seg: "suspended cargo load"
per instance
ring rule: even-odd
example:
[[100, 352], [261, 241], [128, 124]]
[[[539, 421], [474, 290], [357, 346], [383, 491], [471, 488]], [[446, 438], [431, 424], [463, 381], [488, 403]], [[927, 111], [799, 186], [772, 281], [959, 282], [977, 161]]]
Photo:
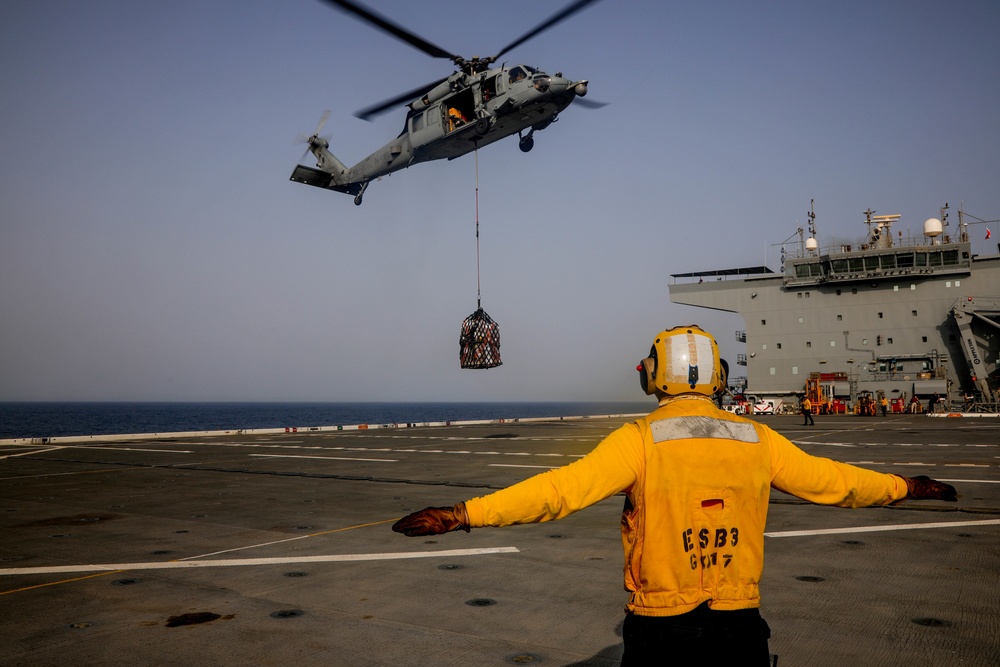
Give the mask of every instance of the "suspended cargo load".
[[498, 325], [481, 307], [463, 321], [460, 339], [460, 360], [462, 369], [483, 369], [496, 367], [502, 364], [500, 357], [500, 334]]

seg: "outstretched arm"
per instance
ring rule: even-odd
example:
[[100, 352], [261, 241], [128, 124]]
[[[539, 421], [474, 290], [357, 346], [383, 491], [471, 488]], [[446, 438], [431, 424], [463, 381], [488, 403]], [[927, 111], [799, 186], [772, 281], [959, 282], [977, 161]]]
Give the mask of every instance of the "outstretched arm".
[[957, 492], [953, 486], [923, 476], [912, 478], [875, 471], [821, 457], [809, 455], [779, 434], [771, 432], [769, 437], [772, 456], [772, 486], [782, 491], [817, 504], [856, 508], [866, 506], [896, 504], [906, 500], [941, 500], [953, 502], [957, 500]]
[[641, 455], [642, 437], [636, 424], [628, 424], [613, 432], [585, 457], [566, 466], [539, 474], [487, 496], [470, 499], [453, 507], [430, 507], [408, 515], [394, 524], [393, 530], [411, 537], [440, 534], [461, 529], [467, 531], [474, 526], [499, 526], [555, 520], [587, 507], [631, 486], [635, 481]]

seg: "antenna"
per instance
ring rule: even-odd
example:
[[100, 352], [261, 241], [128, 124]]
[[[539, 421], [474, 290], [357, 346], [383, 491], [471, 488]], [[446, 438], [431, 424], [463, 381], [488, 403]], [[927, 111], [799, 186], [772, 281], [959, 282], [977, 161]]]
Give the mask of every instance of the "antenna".
[[810, 209], [807, 215], [809, 220], [808, 224], [809, 234], [809, 238], [805, 244], [806, 250], [813, 252], [817, 250], [818, 246], [818, 242], [816, 238], [816, 230], [815, 221], [816, 215], [814, 211], [814, 199], [810, 199]]

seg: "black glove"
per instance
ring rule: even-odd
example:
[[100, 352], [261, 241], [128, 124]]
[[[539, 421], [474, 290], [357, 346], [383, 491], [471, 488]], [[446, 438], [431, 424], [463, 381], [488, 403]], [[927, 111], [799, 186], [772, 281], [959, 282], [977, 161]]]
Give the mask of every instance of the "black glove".
[[906, 482], [908, 490], [907, 499], [922, 500], [940, 500], [952, 502], [957, 502], [957, 492], [954, 486], [934, 480], [926, 476], [919, 476], [914, 478], [902, 477]]
[[468, 516], [463, 502], [453, 507], [430, 507], [413, 513], [399, 520], [392, 525], [392, 530], [404, 534], [409, 537], [435, 535], [441, 534], [461, 529], [466, 532], [470, 531]]

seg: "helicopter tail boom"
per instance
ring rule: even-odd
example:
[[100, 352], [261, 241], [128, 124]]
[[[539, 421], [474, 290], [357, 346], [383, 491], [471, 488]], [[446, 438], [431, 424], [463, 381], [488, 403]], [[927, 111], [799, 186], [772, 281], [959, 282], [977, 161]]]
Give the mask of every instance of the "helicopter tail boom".
[[326, 171], [303, 165], [297, 165], [290, 178], [291, 181], [357, 196], [361, 193], [365, 184], [358, 182], [341, 184], [336, 182], [334, 175]]
[[344, 164], [328, 150], [329, 144], [327, 138], [314, 135], [303, 142], [308, 144], [307, 152], [311, 152], [316, 157], [316, 167], [297, 165], [289, 180], [300, 183], [341, 192], [357, 196], [364, 190], [364, 183], [349, 181], [346, 177], [348, 170]]

